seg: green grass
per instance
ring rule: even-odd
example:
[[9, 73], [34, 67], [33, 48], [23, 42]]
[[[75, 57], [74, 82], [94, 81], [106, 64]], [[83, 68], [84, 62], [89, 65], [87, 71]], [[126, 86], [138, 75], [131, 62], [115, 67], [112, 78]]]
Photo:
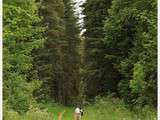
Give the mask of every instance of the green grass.
[[53, 104], [55, 105], [51, 104], [47, 104], [45, 107], [47, 108], [49, 113], [50, 113], [54, 116], [54, 120], [58, 120], [58, 115], [59, 113], [64, 111], [65, 109], [64, 117], [63, 115], [64, 120], [73, 120], [73, 118], [74, 108], [72, 107], [67, 107], [60, 105]]
[[43, 111], [38, 109], [36, 109], [28, 111], [26, 114], [21, 115], [16, 112], [11, 110], [5, 111], [5, 113], [3, 115], [4, 119], [7, 120], [53, 120], [53, 118], [52, 114], [51, 114], [44, 110]]
[[[102, 99], [97, 100], [96, 104], [89, 105], [84, 107], [84, 115], [82, 118], [82, 120], [157, 120], [156, 115], [156, 111], [148, 106], [142, 109], [143, 108], [138, 108], [133, 112], [126, 108], [124, 103], [121, 100], [117, 99], [104, 98]], [[36, 109], [31, 110], [24, 115], [19, 115], [19, 114], [13, 111], [9, 111], [5, 113], [5, 120], [58, 120], [58, 114], [61, 112], [66, 111], [64, 115], [62, 120], [73, 120], [74, 109], [76, 108], [72, 107], [66, 107], [61, 105], [55, 104], [41, 104], [40, 107], [44, 110]]]
[[[115, 99], [105, 98], [106, 99], [101, 99], [96, 102], [97, 103], [93, 105], [89, 105], [85, 107], [84, 108], [84, 115], [82, 118], [82, 120], [157, 120], [156, 115], [156, 111], [148, 106], [142, 109], [143, 108], [138, 108], [133, 112], [126, 108], [124, 103], [120, 100]], [[73, 120], [74, 107], [66, 107], [59, 105], [53, 105], [49, 104], [45, 106], [47, 107], [49, 112], [53, 114], [54, 114], [54, 116], [55, 120], [57, 120], [58, 113], [59, 113], [65, 110], [66, 111], [63, 117], [63, 120]]]

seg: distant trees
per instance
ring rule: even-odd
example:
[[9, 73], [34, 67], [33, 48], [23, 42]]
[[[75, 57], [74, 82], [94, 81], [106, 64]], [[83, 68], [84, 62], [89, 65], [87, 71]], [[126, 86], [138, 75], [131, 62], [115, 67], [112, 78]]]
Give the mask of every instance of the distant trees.
[[88, 96], [88, 98], [92, 98], [97, 95], [103, 95], [113, 93], [117, 96], [121, 97], [128, 103], [132, 103], [132, 105], [138, 104], [141, 105], [149, 104], [151, 105], [156, 104], [157, 97], [156, 96], [157, 72], [156, 68], [157, 50], [157, 43], [156, 32], [157, 28], [156, 19], [157, 16], [156, 9], [157, 2], [153, 0], [149, 1], [142, 1], [114, 0], [110, 1], [98, 0], [87, 0], [82, 7], [84, 8], [83, 13], [85, 15], [84, 22], [84, 27], [87, 31], [84, 33], [85, 39], [85, 71], [86, 89], [86, 93]]
[[117, 69], [121, 75], [120, 81], [118, 85], [118, 91], [120, 95], [127, 101], [133, 104], [156, 104], [157, 97], [156, 92], [157, 86], [156, 88], [157, 80], [157, 40], [157, 23], [156, 25], [157, 17], [157, 7], [156, 9], [157, 4], [155, 0], [147, 1], [138, 1], [118, 0], [120, 1], [113, 0], [111, 9], [109, 11], [109, 19], [105, 23], [105, 45], [110, 49], [106, 54], [106, 59], [110, 59], [110, 56], [112, 56], [112, 62]]
[[40, 15], [42, 15], [44, 19], [43, 23], [47, 26], [46, 34], [45, 35], [47, 39], [43, 48], [35, 52], [36, 56], [35, 61], [36, 66], [39, 72], [39, 76], [43, 81], [42, 87], [41, 90], [43, 92], [37, 91], [36, 95], [37, 94], [41, 94], [43, 98], [44, 96], [42, 95], [48, 95], [53, 99], [63, 104], [67, 105], [71, 104], [76, 101], [77, 98], [79, 94], [79, 84], [80, 80], [79, 69], [79, 61], [80, 59], [78, 53], [78, 47], [80, 38], [79, 37], [79, 32], [80, 32], [78, 27], [76, 18], [73, 11], [73, 6], [71, 1], [54, 0], [52, 1], [45, 0], [41, 2]]
[[44, 35], [46, 38], [46, 40], [42, 48], [39, 49], [34, 51], [34, 64], [36, 68], [38, 71], [38, 75], [39, 77], [43, 82], [40, 90], [38, 90], [35, 92], [35, 96], [37, 96], [38, 100], [48, 100], [49, 98], [53, 98], [58, 99], [57, 91], [58, 83], [57, 83], [60, 79], [61, 81], [62, 74], [61, 76], [62, 73], [60, 57], [63, 54], [59, 55], [60, 48], [62, 45], [60, 44], [64, 42], [63, 38], [65, 34], [65, 29], [64, 22], [63, 17], [64, 19], [64, 4], [62, 0], [43, 0], [40, 5], [39, 13], [43, 18], [43, 24], [46, 28], [45, 34]]
[[79, 101], [78, 99], [79, 95], [79, 85], [81, 80], [80, 77], [80, 58], [78, 49], [80, 41], [80, 37], [79, 35], [80, 31], [78, 27], [76, 15], [75, 17], [73, 9], [74, 10], [73, 6], [74, 4], [69, 0], [64, 0], [65, 10], [64, 16], [65, 26], [65, 36], [64, 40], [66, 41], [66, 46], [63, 47], [62, 50], [64, 52], [64, 56], [63, 61], [64, 61], [63, 65], [64, 75], [63, 82], [60, 84], [63, 84], [63, 89], [62, 94], [64, 94], [63, 98], [62, 99], [64, 100], [64, 104], [66, 104], [66, 105], [75, 103]]
[[157, 18], [157, 2], [154, 0], [147, 1], [143, 0], [128, 1], [130, 0], [88, 0], [82, 5], [83, 9], [84, 19], [83, 28], [87, 30], [83, 33], [83, 40], [79, 34], [80, 30], [77, 18], [74, 12], [74, 4], [72, 0], [25, 0], [21, 1], [17, 0], [4, 0], [4, 7], [3, 26], [4, 32], [3, 39], [3, 77], [4, 85], [3, 89], [4, 93], [4, 103], [14, 110], [20, 113], [26, 112], [34, 102], [35, 99], [42, 102], [44, 100], [48, 101], [53, 100], [64, 105], [70, 105], [80, 101], [81, 103], [86, 96], [87, 100], [92, 99], [99, 95], [104, 96], [114, 94], [114, 97], [121, 97], [125, 102], [133, 105], [137, 104], [142, 106], [146, 104], [152, 105], [156, 105], [157, 97], [156, 93], [157, 87], [157, 31]]
[[117, 80], [116, 72], [113, 68], [113, 66], [110, 60], [108, 60], [104, 59], [105, 55], [106, 48], [104, 44], [104, 39], [105, 35], [104, 28], [104, 21], [109, 18], [108, 14], [108, 10], [111, 6], [111, 0], [88, 0], [84, 3], [82, 7], [84, 8], [83, 13], [85, 15], [84, 20], [84, 29], [86, 29], [86, 32], [84, 33], [85, 39], [85, 68], [84, 68], [86, 72], [85, 74], [86, 88], [86, 93], [88, 97], [89, 98], [93, 98], [98, 95], [104, 95], [108, 93], [106, 92], [111, 92], [115, 91]]

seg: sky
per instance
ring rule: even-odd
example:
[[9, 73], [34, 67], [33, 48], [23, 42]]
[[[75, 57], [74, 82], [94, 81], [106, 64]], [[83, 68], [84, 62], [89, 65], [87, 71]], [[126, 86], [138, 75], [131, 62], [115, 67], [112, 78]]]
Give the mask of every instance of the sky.
[[[78, 22], [82, 28], [83, 24], [83, 19], [84, 15], [82, 13], [82, 8], [79, 6], [81, 5], [87, 0], [73, 0], [77, 3], [75, 4], [76, 12], [75, 10], [76, 14], [77, 16], [78, 14], [79, 20]], [[82, 29], [81, 32], [82, 35], [85, 30], [83, 29]]]

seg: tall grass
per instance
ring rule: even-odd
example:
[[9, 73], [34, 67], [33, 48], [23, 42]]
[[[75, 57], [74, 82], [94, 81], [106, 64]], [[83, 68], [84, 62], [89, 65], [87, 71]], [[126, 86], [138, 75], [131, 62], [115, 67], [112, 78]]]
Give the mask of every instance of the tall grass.
[[138, 108], [133, 112], [126, 108], [126, 106], [122, 100], [110, 98], [108, 97], [109, 98], [104, 98], [98, 99], [94, 105], [90, 105], [86, 107], [85, 114], [83, 120], [157, 120], [156, 115], [156, 111], [148, 106], [147, 106], [143, 108]]
[[64, 111], [65, 109], [65, 112], [63, 116], [63, 119], [61, 120], [73, 120], [74, 112], [74, 108], [72, 107], [68, 107], [57, 104], [45, 104], [47, 105], [43, 105], [42, 104], [43, 108], [47, 108], [48, 110], [48, 112], [52, 113], [54, 117], [54, 120], [58, 120], [58, 117], [59, 113]]
[[[108, 98], [98, 98], [95, 103], [96, 104], [91, 104], [84, 107], [84, 115], [82, 118], [82, 120], [157, 120], [156, 114], [156, 110], [148, 106], [146, 106], [143, 108], [137, 107], [132, 111], [126, 107], [126, 106], [122, 100], [110, 98], [111, 97], [106, 97]], [[61, 105], [55, 104], [43, 104], [39, 107], [44, 110], [33, 108], [25, 114], [23, 115], [19, 115], [18, 113], [11, 110], [4, 110], [4, 114], [5, 118], [4, 120], [58, 120], [58, 115], [59, 113], [64, 111], [65, 110], [62, 120], [73, 120], [74, 107], [66, 107]]]
[[[156, 114], [156, 110], [155, 109], [148, 106], [146, 106], [143, 108], [139, 107], [135, 107], [134, 111], [132, 111], [128, 108], [127, 108], [125, 104], [122, 100], [109, 97], [105, 97], [107, 98], [98, 98], [95, 103], [96, 104], [91, 104], [84, 107], [84, 115], [82, 118], [82, 120], [157, 120]], [[67, 107], [60, 105], [54, 104], [46, 104], [48, 105], [43, 105], [44, 108], [48, 108], [48, 111], [54, 114], [55, 120], [58, 120], [58, 113], [59, 113], [65, 110], [66, 111], [64, 115], [62, 120], [73, 120], [74, 107]]]
[[25, 114], [21, 115], [16, 112], [11, 110], [5, 111], [3, 117], [4, 115], [4, 120], [53, 120], [53, 115], [45, 110], [33, 109], [29, 111]]

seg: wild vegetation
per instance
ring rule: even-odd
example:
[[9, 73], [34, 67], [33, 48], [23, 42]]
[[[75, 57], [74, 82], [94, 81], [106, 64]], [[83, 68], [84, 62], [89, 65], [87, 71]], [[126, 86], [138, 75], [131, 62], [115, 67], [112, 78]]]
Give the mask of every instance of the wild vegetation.
[[[84, 16], [81, 27], [78, 23], [79, 18], [75, 13], [75, 1], [71, 0], [11, 0], [5, 0], [3, 4], [3, 82], [3, 118], [6, 120], [32, 120], [36, 119], [41, 120], [58, 120], [58, 114], [65, 111], [62, 117], [66, 120], [73, 120], [74, 105], [78, 103], [84, 107], [84, 114], [82, 120], [145, 120], [156, 120], [157, 92], [157, 0], [152, 0], [148, 1], [144, 0], [88, 0], [80, 6], [83, 8], [82, 13]], [[86, 31], [80, 36], [81, 29]]]

